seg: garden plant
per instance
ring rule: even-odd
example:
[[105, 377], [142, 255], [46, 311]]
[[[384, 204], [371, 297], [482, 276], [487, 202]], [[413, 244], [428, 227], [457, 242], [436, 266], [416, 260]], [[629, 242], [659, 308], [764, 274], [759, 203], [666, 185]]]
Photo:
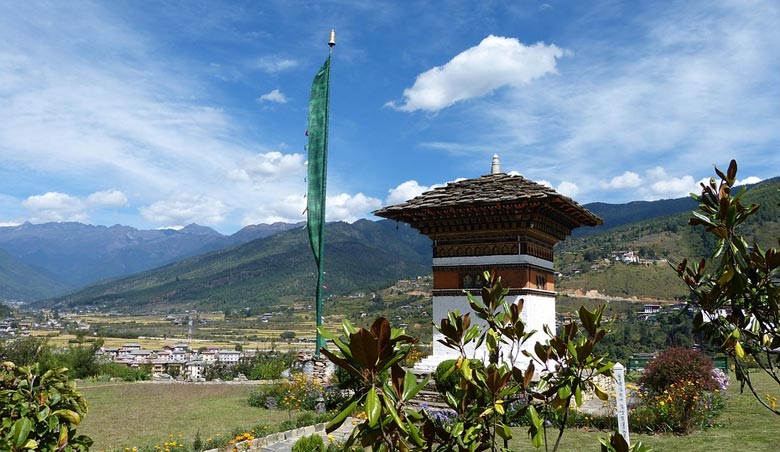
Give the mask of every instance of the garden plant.
[[725, 389], [726, 382], [719, 382], [717, 377], [722, 374], [714, 369], [711, 359], [698, 350], [677, 347], [673, 347], [662, 352], [649, 363], [639, 381], [641, 388], [641, 402], [629, 417], [632, 429], [639, 432], [669, 432], [679, 434], [687, 434], [697, 428], [705, 428], [711, 426], [724, 407], [724, 398], [720, 391]]
[[0, 450], [12, 452], [30, 451], [61, 452], [76, 452], [89, 450], [93, 440], [86, 436], [77, 434], [76, 429], [87, 411], [86, 402], [76, 390], [73, 382], [69, 381], [66, 368], [50, 369], [41, 374], [37, 365], [27, 366], [19, 366], [7, 361], [0, 364], [0, 435]]
[[[354, 412], [364, 409], [367, 420], [357, 425], [346, 445], [359, 443], [380, 451], [413, 450], [462, 451], [509, 450], [511, 416], [526, 417], [531, 421], [528, 432], [533, 447], [556, 451], [565, 430], [570, 409], [582, 403], [584, 393], [591, 391], [604, 401], [608, 396], [595, 382], [596, 376], [612, 376], [612, 364], [593, 353], [593, 348], [608, 333], [602, 326], [602, 307], [592, 311], [582, 308], [579, 313], [580, 328], [573, 322], [565, 326], [557, 336], [545, 331], [550, 337], [546, 343], [537, 343], [531, 352], [521, 352], [520, 345], [530, 340], [535, 331], [527, 331], [521, 316], [524, 302], [509, 303], [504, 299], [508, 291], [494, 273], [485, 272], [481, 301], [469, 295], [469, 302], [474, 314], [484, 322], [484, 328], [471, 321], [471, 313], [452, 312], [436, 326], [443, 336], [442, 343], [458, 352], [459, 357], [450, 369], [458, 375], [458, 385], [442, 394], [452, 414], [444, 421], [437, 411], [415, 408], [411, 402], [428, 381], [418, 382], [417, 376], [399, 365], [417, 340], [392, 327], [386, 319], [378, 318], [369, 330], [356, 329], [344, 321], [344, 334], [340, 337], [321, 331], [332, 340], [339, 352], [321, 349], [323, 354], [355, 377], [361, 383], [354, 395], [326, 427], [329, 432], [335, 430]], [[602, 451], [648, 451], [652, 449], [640, 443], [629, 446], [618, 433], [601, 440]], [[471, 346], [485, 347], [489, 356], [484, 363], [467, 354]], [[547, 438], [550, 429], [557, 432], [554, 441]], [[528, 364], [520, 368], [521, 353]], [[382, 373], [389, 370], [389, 378], [381, 378]]]
[[743, 388], [748, 387], [758, 401], [771, 412], [780, 415], [780, 409], [772, 400], [772, 395], [759, 394], [752, 382], [748, 367], [757, 366], [780, 387], [780, 256], [780, 250], [773, 247], [763, 251], [757, 243], [750, 245], [739, 231], [746, 221], [759, 210], [759, 205], [744, 206], [740, 200], [747, 191], [744, 187], [736, 194], [731, 193], [737, 180], [737, 162], [732, 160], [725, 174], [715, 167], [719, 182], [712, 177], [707, 184], [703, 183], [701, 195], [693, 195], [700, 202], [699, 211], [694, 212], [689, 224], [702, 227], [717, 238], [716, 248], [710, 259], [690, 263], [684, 259], [675, 270], [691, 291], [690, 302], [697, 311], [693, 325], [725, 353], [734, 364], [735, 373]]

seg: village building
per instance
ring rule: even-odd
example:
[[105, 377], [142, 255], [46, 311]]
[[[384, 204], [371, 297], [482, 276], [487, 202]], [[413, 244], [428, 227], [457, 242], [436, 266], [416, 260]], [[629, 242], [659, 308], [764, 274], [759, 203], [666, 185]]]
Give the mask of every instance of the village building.
[[[457, 181], [429, 191], [401, 204], [389, 206], [374, 212], [378, 216], [406, 223], [433, 240], [433, 321], [438, 324], [451, 311], [470, 312], [466, 291], [478, 297], [482, 283], [481, 274], [494, 269], [509, 289], [508, 300], [515, 303], [524, 300], [522, 315], [528, 330], [537, 330], [538, 334], [524, 345], [530, 347], [546, 338], [542, 332], [545, 325], [554, 331], [556, 322], [553, 256], [553, 245], [569, 236], [575, 227], [602, 225], [601, 219], [571, 199], [546, 186], [517, 175], [501, 173], [498, 158], [494, 156], [490, 174], [479, 178]], [[415, 366], [420, 372], [432, 372], [441, 361], [456, 358], [456, 352], [439, 343], [440, 333], [433, 328], [433, 353]], [[485, 350], [469, 350], [478, 358], [485, 359]], [[517, 363], [524, 359], [518, 355]]]
[[216, 357], [218, 361], [229, 364], [233, 365], [238, 363], [242, 353], [234, 350], [221, 349], [217, 350]]

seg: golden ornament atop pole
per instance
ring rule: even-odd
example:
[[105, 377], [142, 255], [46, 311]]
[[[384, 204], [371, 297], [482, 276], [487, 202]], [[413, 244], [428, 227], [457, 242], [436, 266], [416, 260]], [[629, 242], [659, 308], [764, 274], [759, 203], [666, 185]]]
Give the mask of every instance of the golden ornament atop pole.
[[333, 47], [336, 45], [335, 36], [335, 29], [331, 29], [330, 33], [330, 37], [328, 45], [332, 48]]

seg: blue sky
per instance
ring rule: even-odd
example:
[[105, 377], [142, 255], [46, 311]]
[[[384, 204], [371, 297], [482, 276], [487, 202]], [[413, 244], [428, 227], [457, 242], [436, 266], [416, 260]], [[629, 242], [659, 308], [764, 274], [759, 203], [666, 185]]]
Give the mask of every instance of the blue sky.
[[329, 29], [338, 32], [332, 68], [328, 219], [353, 221], [388, 203], [399, 202], [437, 184], [488, 173], [492, 154], [498, 153], [503, 169], [549, 185], [583, 203], [598, 201], [614, 203], [685, 196], [717, 166], [737, 158], [742, 180], [756, 181], [780, 175], [780, 6], [774, 1], [589, 2], [523, 1], [267, 1], [235, 2], [198, 1], [0, 2], [0, 226], [24, 222], [71, 221], [150, 228], [180, 226], [195, 222], [229, 234], [248, 224], [303, 220], [307, 101], [313, 76], [326, 57]]

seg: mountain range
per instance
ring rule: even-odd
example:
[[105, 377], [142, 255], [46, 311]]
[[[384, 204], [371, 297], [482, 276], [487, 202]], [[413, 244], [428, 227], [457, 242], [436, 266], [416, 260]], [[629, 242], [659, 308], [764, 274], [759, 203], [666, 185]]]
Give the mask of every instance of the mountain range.
[[[206, 227], [194, 225], [181, 229], [144, 231], [120, 225], [109, 227], [85, 225], [77, 223], [51, 223], [38, 225], [26, 224], [0, 230], [0, 299], [39, 300], [54, 297], [40, 304], [51, 306], [105, 305], [114, 308], [137, 305], [220, 307], [253, 304], [271, 304], [282, 297], [304, 296], [313, 291], [315, 270], [306, 232], [302, 225], [282, 224], [249, 226], [228, 237]], [[587, 269], [595, 258], [608, 258], [611, 252], [628, 249], [640, 249], [647, 255], [675, 259], [704, 256], [714, 243], [698, 228], [689, 228], [686, 223], [697, 203], [688, 197], [670, 200], [641, 201], [624, 204], [591, 203], [584, 206], [604, 219], [604, 225], [597, 228], [582, 228], [556, 248], [556, 267], [562, 270]], [[386, 221], [361, 220], [352, 224], [334, 223], [328, 225], [326, 237], [326, 284], [331, 295], [390, 286], [396, 279], [430, 274], [431, 241], [405, 225]], [[763, 206], [746, 232], [764, 246], [775, 245], [780, 232], [780, 210], [777, 206], [780, 178], [775, 178], [756, 185], [747, 193], [746, 202], [759, 202]]]
[[193, 224], [181, 229], [141, 230], [132, 227], [116, 225], [110, 227], [89, 225], [73, 222], [34, 224], [27, 222], [19, 226], [0, 227], [0, 299], [31, 300], [58, 295], [105, 279], [132, 274], [158, 267], [189, 257], [241, 244], [302, 225], [281, 223], [248, 226], [229, 236], [225, 236], [210, 228]]
[[[76, 293], [44, 301], [38, 305], [68, 307], [96, 305], [102, 308], [121, 310], [126, 307], [161, 310], [172, 309], [232, 309], [250, 306], [269, 309], [283, 297], [313, 294], [316, 283], [316, 267], [313, 260], [306, 230], [295, 228], [238, 246], [193, 257], [150, 271], [90, 286]], [[358, 291], [370, 291], [391, 286], [397, 279], [429, 273], [432, 252], [430, 240], [409, 227], [388, 221], [360, 220], [351, 224], [341, 222], [328, 224], [325, 251], [326, 293], [342, 294]]]

